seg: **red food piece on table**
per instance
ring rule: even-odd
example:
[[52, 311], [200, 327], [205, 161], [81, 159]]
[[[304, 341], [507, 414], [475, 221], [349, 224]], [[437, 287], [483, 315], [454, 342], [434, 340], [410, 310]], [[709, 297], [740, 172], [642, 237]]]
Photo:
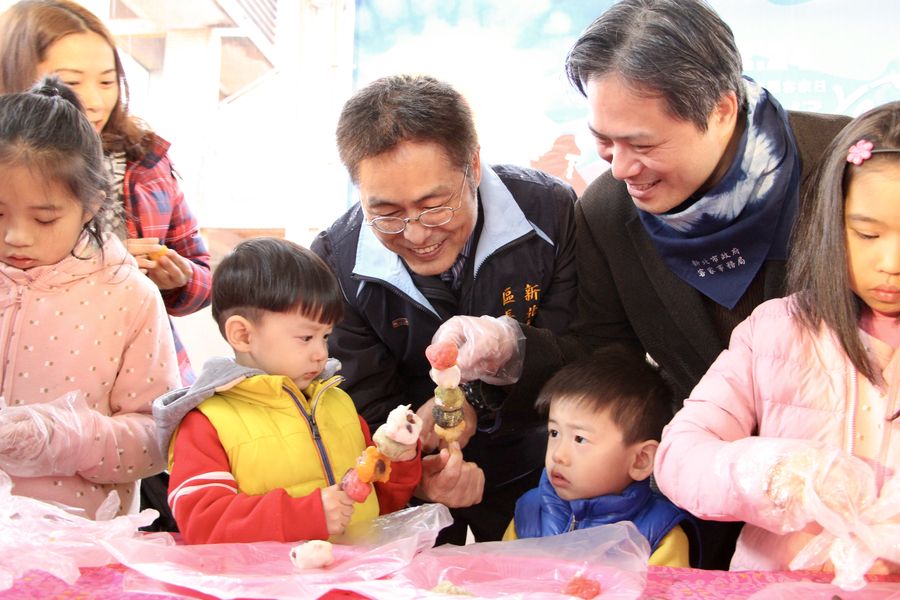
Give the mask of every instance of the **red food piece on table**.
[[576, 575], [567, 584], [562, 593], [586, 600], [594, 598], [600, 594], [601, 590], [601, 586], [597, 581]]
[[372, 488], [371, 484], [365, 482], [360, 479], [358, 473], [355, 468], [351, 468], [346, 472], [341, 481], [340, 487], [356, 502], [363, 503], [371, 492]]
[[456, 364], [458, 353], [458, 349], [456, 345], [449, 341], [429, 345], [425, 351], [426, 357], [433, 368], [439, 370], [450, 368]]

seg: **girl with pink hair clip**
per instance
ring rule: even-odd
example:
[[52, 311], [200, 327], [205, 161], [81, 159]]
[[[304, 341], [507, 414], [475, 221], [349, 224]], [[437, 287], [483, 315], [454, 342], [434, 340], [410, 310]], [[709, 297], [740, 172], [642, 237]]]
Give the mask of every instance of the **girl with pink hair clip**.
[[827, 148], [796, 229], [789, 264], [788, 297], [764, 302], [732, 334], [730, 346], [719, 356], [663, 433], [655, 470], [659, 489], [677, 504], [703, 519], [746, 521], [730, 566], [733, 570], [783, 570], [792, 567], [836, 569], [836, 583], [852, 588], [865, 584], [862, 576], [870, 569], [900, 571], [900, 540], [883, 529], [900, 523], [900, 416], [900, 121], [900, 102], [892, 102], [868, 111], [848, 124]]

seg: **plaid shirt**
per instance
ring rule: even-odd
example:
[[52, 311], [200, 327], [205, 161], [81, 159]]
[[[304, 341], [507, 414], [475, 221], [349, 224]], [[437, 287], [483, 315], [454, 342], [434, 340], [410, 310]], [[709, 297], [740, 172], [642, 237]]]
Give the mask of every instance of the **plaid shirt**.
[[[167, 313], [172, 316], [184, 316], [195, 312], [210, 304], [211, 273], [209, 265], [210, 255], [199, 233], [196, 219], [191, 212], [180, 189], [167, 153], [170, 144], [157, 136], [154, 146], [139, 162], [128, 162], [124, 180], [124, 198], [129, 238], [154, 237], [193, 264], [193, 274], [186, 285], [181, 288], [161, 291]], [[185, 384], [191, 383], [194, 378], [186, 352], [177, 334], [173, 328], [180, 369]]]

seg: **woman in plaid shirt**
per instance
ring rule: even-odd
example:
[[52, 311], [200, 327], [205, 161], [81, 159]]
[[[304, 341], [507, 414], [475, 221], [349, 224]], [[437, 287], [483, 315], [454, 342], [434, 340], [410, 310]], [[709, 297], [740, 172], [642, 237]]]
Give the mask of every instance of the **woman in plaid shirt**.
[[[0, 18], [0, 93], [23, 91], [42, 75], [56, 74], [78, 94], [87, 115], [101, 137], [121, 209], [105, 227], [118, 233], [147, 275], [159, 288], [169, 315], [185, 316], [209, 304], [211, 277], [208, 252], [199, 234], [197, 222], [185, 201], [167, 153], [169, 144], [127, 112], [128, 88], [123, 67], [110, 32], [97, 17], [81, 6], [67, 0], [23, 0], [10, 7]], [[185, 349], [173, 329], [182, 379], [186, 386], [194, 379]]]

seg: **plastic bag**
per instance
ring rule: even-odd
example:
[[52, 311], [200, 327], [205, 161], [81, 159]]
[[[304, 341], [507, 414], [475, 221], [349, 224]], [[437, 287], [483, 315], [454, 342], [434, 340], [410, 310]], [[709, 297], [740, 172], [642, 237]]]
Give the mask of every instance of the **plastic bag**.
[[651, 547], [631, 522], [619, 522], [548, 537], [522, 539], [513, 541], [477, 543], [464, 546], [445, 545], [424, 551], [406, 567], [385, 580], [366, 582], [343, 588], [375, 598], [398, 600], [409, 598], [448, 598], [444, 595], [431, 591], [443, 581], [479, 598], [527, 599], [532, 600], [569, 598], [562, 592], [576, 575], [599, 583], [602, 600], [628, 600], [640, 597], [646, 584], [647, 567]]
[[900, 481], [893, 477], [883, 487], [879, 496], [876, 500], [861, 507], [858, 513], [847, 514], [835, 511], [815, 495], [811, 497], [810, 508], [811, 514], [816, 521], [823, 525], [823, 531], [815, 537], [795, 556], [790, 565], [791, 570], [821, 569], [830, 560], [836, 574], [832, 583], [846, 590], [859, 590], [866, 585], [865, 575], [879, 558], [900, 564]]
[[811, 440], [751, 437], [733, 442], [717, 456], [714, 468], [718, 474], [727, 473], [732, 480], [737, 509], [735, 515], [778, 534], [796, 531], [815, 521], [823, 530], [808, 542], [794, 557], [789, 566], [793, 570], [834, 570], [833, 584], [845, 590], [859, 590], [866, 584], [864, 576], [879, 558], [900, 563], [900, 479], [892, 478], [877, 492], [874, 469], [862, 460], [824, 443]]
[[[105, 565], [114, 560], [102, 542], [132, 539], [139, 535], [138, 528], [149, 525], [159, 516], [156, 510], [148, 509], [139, 514], [115, 517], [119, 504], [117, 492], [111, 492], [96, 514], [96, 521], [73, 513], [74, 509], [56, 506], [28, 497], [11, 495], [12, 484], [7, 474], [0, 470], [0, 591], [11, 588], [15, 580], [31, 569], [45, 571], [71, 584], [78, 580], [80, 567], [93, 567]], [[143, 538], [145, 543], [156, 550], [175, 543], [168, 534], [154, 534]]]
[[353, 525], [341, 536], [333, 540], [334, 563], [322, 569], [297, 570], [291, 562], [289, 552], [297, 543], [264, 542], [197, 545], [183, 545], [161, 549], [137, 539], [112, 540], [104, 545], [119, 561], [152, 581], [136, 577], [125, 577], [129, 591], [159, 592], [158, 581], [223, 598], [316, 598], [331, 589], [386, 576], [408, 565], [416, 553], [433, 544], [439, 531], [452, 522], [448, 509], [440, 504], [428, 504], [385, 515], [370, 522]]
[[[729, 443], [717, 454], [713, 469], [717, 475], [732, 481], [732, 515], [776, 533], [786, 533], [800, 530], [814, 520], [825, 526], [840, 527], [841, 522], [855, 520], [860, 509], [872, 501], [876, 494], [874, 474], [871, 468], [858, 458], [816, 441], [779, 438], [767, 438], [754, 436]], [[812, 510], [823, 505], [831, 508], [828, 513]], [[832, 519], [828, 524], [818, 519]]]
[[125, 576], [128, 591], [155, 593], [173, 591], [172, 585], [223, 598], [316, 598], [333, 589], [353, 591], [375, 599], [394, 600], [448, 597], [429, 591], [442, 580], [447, 580], [482, 598], [543, 598], [561, 600], [566, 585], [576, 574], [600, 583], [602, 599], [638, 599], [645, 585], [650, 546], [631, 523], [621, 522], [550, 537], [424, 549], [432, 544], [439, 529], [450, 523], [449, 512], [441, 505], [424, 505], [375, 519], [370, 526], [348, 531], [333, 548], [335, 563], [323, 569], [295, 570], [289, 559], [291, 543], [215, 544], [160, 549], [144, 547], [140, 540], [117, 540], [108, 544], [119, 561], [141, 574]]

